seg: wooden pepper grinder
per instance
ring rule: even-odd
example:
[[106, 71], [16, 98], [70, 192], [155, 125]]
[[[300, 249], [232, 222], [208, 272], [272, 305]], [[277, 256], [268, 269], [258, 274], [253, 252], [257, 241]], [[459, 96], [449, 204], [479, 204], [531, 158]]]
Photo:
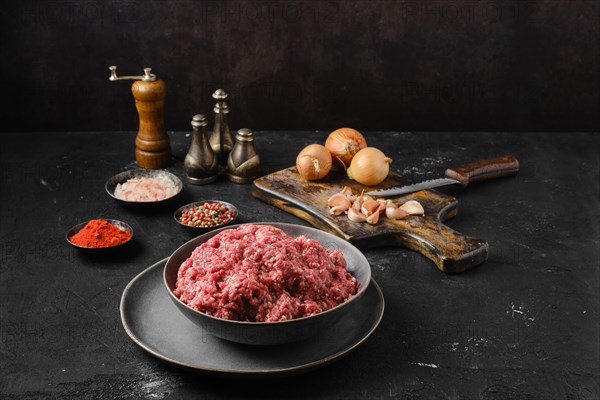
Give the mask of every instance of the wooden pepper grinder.
[[136, 145], [136, 162], [141, 168], [158, 169], [168, 167], [171, 163], [171, 154], [170, 141], [164, 126], [164, 107], [166, 92], [166, 84], [151, 73], [151, 68], [144, 68], [144, 76], [123, 76], [117, 77], [116, 66], [109, 67], [111, 74], [109, 80], [113, 81], [122, 80], [135, 80], [131, 89], [135, 100], [139, 118], [139, 130], [135, 141]]

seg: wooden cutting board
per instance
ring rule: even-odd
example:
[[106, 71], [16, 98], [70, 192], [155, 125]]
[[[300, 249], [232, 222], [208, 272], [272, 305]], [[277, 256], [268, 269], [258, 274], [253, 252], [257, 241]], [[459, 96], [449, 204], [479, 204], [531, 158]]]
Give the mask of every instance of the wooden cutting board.
[[418, 200], [425, 208], [425, 216], [411, 216], [401, 220], [390, 220], [382, 216], [377, 224], [358, 223], [350, 221], [346, 215], [334, 216], [329, 214], [328, 198], [341, 190], [345, 186], [349, 186], [355, 194], [366, 191], [391, 187], [407, 183], [406, 179], [392, 172], [381, 185], [368, 187], [348, 179], [343, 171], [332, 171], [325, 179], [318, 181], [306, 181], [298, 173], [295, 166], [256, 179], [253, 184], [253, 196], [286, 211], [308, 222], [318, 228], [336, 235], [352, 243], [360, 249], [364, 250], [377, 247], [394, 246], [406, 247], [422, 254], [432, 260], [442, 272], [457, 273], [483, 263], [488, 258], [488, 245], [485, 241], [464, 235], [444, 225], [443, 221], [455, 216], [458, 211], [458, 201], [454, 198], [434, 190], [425, 190], [390, 199], [399, 204], [409, 200]]

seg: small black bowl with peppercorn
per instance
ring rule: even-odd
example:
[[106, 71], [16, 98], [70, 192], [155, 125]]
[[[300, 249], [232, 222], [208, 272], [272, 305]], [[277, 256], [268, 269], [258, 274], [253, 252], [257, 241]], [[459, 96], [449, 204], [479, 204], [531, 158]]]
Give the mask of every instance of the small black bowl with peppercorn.
[[174, 214], [174, 220], [189, 232], [195, 234], [201, 234], [233, 223], [238, 218], [238, 210], [234, 205], [220, 200], [203, 200], [190, 203], [179, 208]]

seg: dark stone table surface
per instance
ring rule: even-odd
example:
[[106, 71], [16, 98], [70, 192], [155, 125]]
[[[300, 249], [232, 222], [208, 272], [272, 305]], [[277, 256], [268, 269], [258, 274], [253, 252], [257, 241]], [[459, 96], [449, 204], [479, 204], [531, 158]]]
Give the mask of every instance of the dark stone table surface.
[[[364, 251], [386, 299], [385, 315], [379, 327], [367, 341], [344, 358], [307, 374], [269, 379], [236, 381], [226, 377], [209, 377], [186, 372], [162, 363], [139, 348], [125, 333], [119, 316], [119, 303], [123, 289], [133, 277], [192, 237], [172, 220], [175, 207], [200, 198], [218, 198], [238, 205], [243, 222], [275, 221], [308, 225], [304, 221], [251, 197], [251, 185], [234, 184], [224, 179], [206, 186], [186, 186], [174, 205], [154, 210], [128, 209], [110, 198], [104, 190], [104, 182], [115, 173], [134, 167], [134, 136], [132, 132], [69, 133], [0, 133], [0, 399], [168, 399], [191, 398], [213, 399], [252, 398], [353, 399], [599, 399], [599, 343], [600, 135], [581, 133], [438, 133], [370, 132], [365, 135], [371, 146], [382, 148], [393, 160], [393, 169], [413, 180], [438, 177], [446, 167], [506, 153], [516, 154], [522, 166], [518, 176], [463, 189], [445, 188], [441, 190], [459, 198], [459, 214], [447, 224], [458, 231], [489, 241], [490, 259], [479, 267], [458, 275], [444, 275], [426, 257], [402, 248], [383, 248]], [[72, 225], [97, 217], [121, 219], [135, 229], [135, 243], [119, 257], [97, 258], [82, 254], [65, 242], [65, 233]], [[260, 132], [255, 133], [262, 175], [293, 165], [297, 152], [306, 144], [325, 141], [327, 132]], [[175, 162], [170, 170], [184, 178], [182, 162], [190, 142], [189, 132], [170, 132]]]

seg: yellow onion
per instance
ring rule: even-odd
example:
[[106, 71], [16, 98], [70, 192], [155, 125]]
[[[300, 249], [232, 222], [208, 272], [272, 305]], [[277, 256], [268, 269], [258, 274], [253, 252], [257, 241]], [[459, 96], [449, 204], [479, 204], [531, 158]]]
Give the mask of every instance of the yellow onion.
[[296, 166], [300, 175], [307, 180], [318, 180], [323, 178], [328, 174], [331, 169], [332, 163], [332, 159], [330, 154], [324, 146], [319, 144], [312, 144], [305, 147], [298, 155], [296, 159]]
[[326, 141], [325, 146], [331, 155], [333, 160], [334, 164], [345, 169], [350, 165], [352, 159], [356, 153], [362, 149], [367, 147], [367, 143], [363, 135], [359, 132], [351, 128], [340, 128], [330, 133]]
[[381, 183], [387, 176], [389, 172], [389, 165], [392, 161], [390, 158], [385, 156], [383, 152], [376, 148], [372, 147], [366, 147], [355, 154], [351, 162], [350, 166], [347, 170], [347, 174], [349, 178], [367, 186], [375, 185]]

